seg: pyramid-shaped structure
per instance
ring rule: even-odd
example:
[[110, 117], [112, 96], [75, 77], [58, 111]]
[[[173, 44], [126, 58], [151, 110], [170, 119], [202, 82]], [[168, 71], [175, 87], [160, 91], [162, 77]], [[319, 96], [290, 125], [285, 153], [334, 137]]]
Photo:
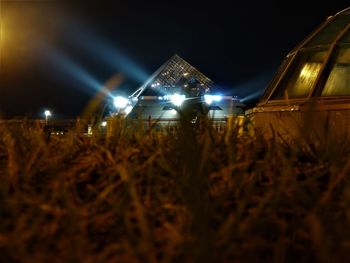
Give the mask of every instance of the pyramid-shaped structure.
[[194, 97], [201, 96], [212, 91], [214, 84], [212, 80], [207, 77], [197, 69], [191, 65], [177, 54], [175, 54], [156, 71], [152, 75], [140, 88], [131, 95], [131, 97], [136, 97], [148, 95], [152, 95], [163, 96], [177, 93], [186, 94], [187, 96]]
[[194, 119], [198, 116], [206, 112], [214, 121], [225, 122], [228, 117], [236, 115], [242, 114], [244, 105], [237, 99], [233, 99], [233, 97], [220, 95], [215, 88], [213, 81], [206, 76], [179, 56], [175, 54], [158, 69], [153, 74], [144, 84], [128, 98], [131, 102], [128, 117], [140, 119], [147, 121], [156, 119], [159, 125], [167, 125], [171, 122], [177, 122], [180, 117], [179, 110], [185, 108], [192, 114]]

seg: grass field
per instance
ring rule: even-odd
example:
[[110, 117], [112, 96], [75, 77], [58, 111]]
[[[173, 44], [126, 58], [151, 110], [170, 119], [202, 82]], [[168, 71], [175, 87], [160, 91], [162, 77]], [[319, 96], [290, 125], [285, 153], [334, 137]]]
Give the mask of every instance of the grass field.
[[215, 131], [210, 125], [192, 126], [184, 123], [173, 133], [145, 130], [138, 124], [130, 126], [121, 120], [114, 123], [116, 132], [107, 138], [98, 134], [87, 138], [78, 128], [69, 132], [66, 136], [47, 136], [41, 127], [0, 127], [0, 262], [82, 262], [86, 263], [111, 262], [330, 262], [348, 262], [350, 246], [350, 174], [349, 144], [343, 141], [321, 142], [296, 141], [287, 144], [280, 141], [264, 139], [257, 130], [254, 138], [247, 136], [238, 136], [235, 129], [222, 133]]

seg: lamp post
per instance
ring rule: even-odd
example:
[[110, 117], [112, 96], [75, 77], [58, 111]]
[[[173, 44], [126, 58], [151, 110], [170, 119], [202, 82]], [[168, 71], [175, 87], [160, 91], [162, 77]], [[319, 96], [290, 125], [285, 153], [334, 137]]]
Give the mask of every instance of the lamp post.
[[51, 111], [50, 110], [46, 110], [44, 111], [45, 119], [46, 124], [48, 124], [49, 117], [53, 116], [52, 115]]

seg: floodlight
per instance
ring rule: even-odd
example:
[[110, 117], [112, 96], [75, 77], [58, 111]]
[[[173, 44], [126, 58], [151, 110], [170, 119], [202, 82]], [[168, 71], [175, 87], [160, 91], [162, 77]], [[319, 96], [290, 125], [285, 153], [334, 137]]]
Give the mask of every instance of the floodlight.
[[176, 93], [170, 96], [170, 101], [176, 106], [181, 106], [185, 99], [186, 98], [185, 95], [181, 95]]
[[214, 101], [216, 101], [217, 102], [222, 100], [222, 96], [220, 95], [212, 95], [206, 94], [205, 96], [204, 94], [204, 99], [207, 104], [209, 105]]
[[211, 104], [213, 100], [212, 95], [204, 95], [205, 104], [206, 102], [209, 106]]
[[116, 108], [118, 109], [122, 109], [126, 107], [127, 107], [127, 106], [129, 102], [130, 101], [126, 98], [121, 96], [116, 96], [114, 99], [113, 103]]
[[222, 100], [222, 96], [220, 95], [214, 95], [212, 96], [214, 101], [221, 101]]

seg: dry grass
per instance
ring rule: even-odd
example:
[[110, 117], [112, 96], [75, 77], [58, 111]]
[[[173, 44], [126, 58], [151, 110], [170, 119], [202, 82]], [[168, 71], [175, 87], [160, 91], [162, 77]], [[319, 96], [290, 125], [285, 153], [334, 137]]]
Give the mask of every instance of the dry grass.
[[48, 140], [42, 128], [16, 127], [0, 127], [0, 262], [151, 262], [345, 262], [349, 259], [350, 239], [350, 228], [349, 145], [343, 142], [338, 144], [296, 142], [292, 145], [266, 140], [259, 135], [255, 138], [238, 137], [235, 130], [222, 134], [205, 125], [197, 128], [183, 122], [175, 133], [149, 131], [118, 121], [115, 136], [107, 138], [97, 135], [89, 139], [77, 130], [70, 131], [65, 137], [52, 137]]

